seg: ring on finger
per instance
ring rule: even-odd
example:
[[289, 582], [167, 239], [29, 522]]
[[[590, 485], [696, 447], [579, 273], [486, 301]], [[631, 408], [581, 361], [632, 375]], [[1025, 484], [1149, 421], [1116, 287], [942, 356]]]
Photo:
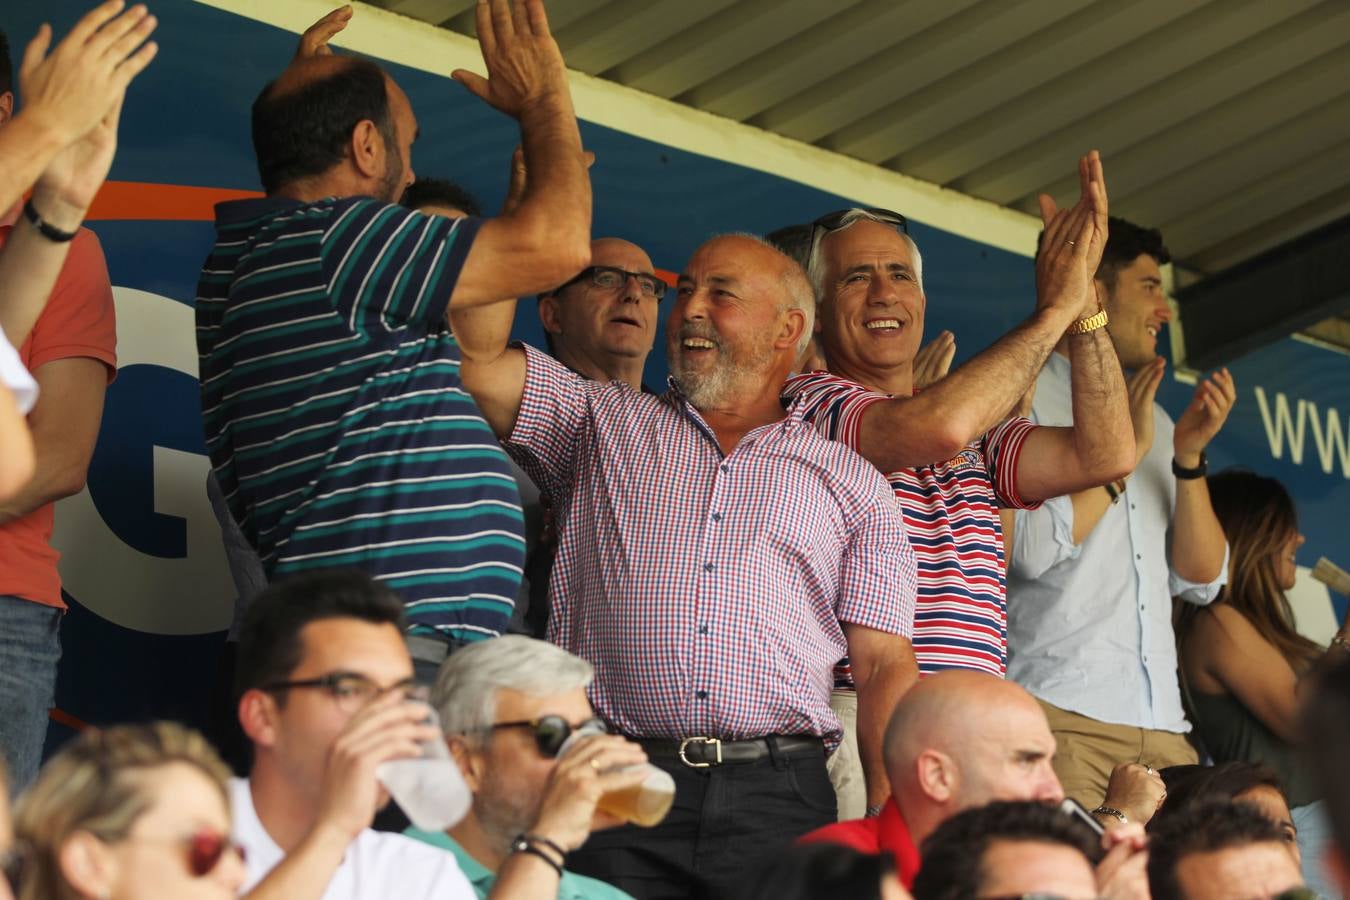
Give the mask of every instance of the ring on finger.
[[598, 760], [593, 757], [589, 762], [592, 768], [597, 772], [601, 771], [601, 766]]

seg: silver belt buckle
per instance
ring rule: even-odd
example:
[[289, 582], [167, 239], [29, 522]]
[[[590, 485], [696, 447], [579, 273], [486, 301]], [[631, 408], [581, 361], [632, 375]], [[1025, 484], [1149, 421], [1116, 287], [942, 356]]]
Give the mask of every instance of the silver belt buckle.
[[[722, 764], [722, 743], [720, 739], [700, 736], [685, 738], [680, 743], [678, 754], [680, 761], [687, 766], [693, 768], [704, 768]], [[685, 753], [687, 745], [694, 742], [700, 742], [714, 745], [716, 750], [716, 762], [695, 762], [690, 760]]]

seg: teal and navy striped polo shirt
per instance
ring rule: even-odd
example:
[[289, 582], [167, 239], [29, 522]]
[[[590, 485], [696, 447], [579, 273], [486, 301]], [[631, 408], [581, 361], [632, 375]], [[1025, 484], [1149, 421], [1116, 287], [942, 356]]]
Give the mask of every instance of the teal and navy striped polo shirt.
[[525, 558], [520, 498], [505, 455], [460, 379], [460, 351], [445, 322], [448, 302], [481, 221], [429, 216], [361, 196], [304, 204], [278, 197], [218, 204], [217, 242], [203, 268], [196, 305], [203, 415], [210, 458], [232, 512], [273, 578], [319, 569], [358, 568], [389, 584], [406, 602], [413, 633], [472, 640], [505, 631]]

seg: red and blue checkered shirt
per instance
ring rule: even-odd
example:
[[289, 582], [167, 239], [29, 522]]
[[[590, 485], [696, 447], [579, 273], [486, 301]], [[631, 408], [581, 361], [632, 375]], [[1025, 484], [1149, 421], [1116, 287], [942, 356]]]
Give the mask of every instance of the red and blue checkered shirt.
[[585, 381], [552, 359], [527, 346], [527, 376], [519, 414], [507, 447], [553, 502], [560, 541], [550, 584], [549, 640], [592, 662], [596, 672], [590, 695], [596, 710], [623, 734], [648, 738], [715, 737], [740, 740], [772, 734], [815, 734], [835, 745], [842, 729], [829, 706], [833, 666], [847, 652], [842, 622], [909, 636], [916, 589], [915, 560], [891, 487], [869, 463], [839, 443], [824, 439], [793, 407], [783, 420], [751, 430], [726, 457], [709, 426], [675, 388], [656, 398], [620, 384]]
[[[1023, 501], [1016, 489], [1017, 464], [1024, 441], [1036, 427], [1025, 418], [1014, 417], [995, 427], [946, 462], [896, 471], [887, 476], [899, 501], [918, 562], [918, 583], [913, 642], [921, 675], [951, 668], [975, 669], [1004, 677], [1007, 664], [1007, 609], [1003, 543], [998, 507], [1034, 509], [1040, 505]], [[857, 450], [863, 413], [874, 403], [892, 399], [850, 380], [821, 371], [789, 378], [783, 396], [801, 405], [803, 415], [825, 435]], [[851, 686], [851, 678], [841, 670], [839, 687]]]

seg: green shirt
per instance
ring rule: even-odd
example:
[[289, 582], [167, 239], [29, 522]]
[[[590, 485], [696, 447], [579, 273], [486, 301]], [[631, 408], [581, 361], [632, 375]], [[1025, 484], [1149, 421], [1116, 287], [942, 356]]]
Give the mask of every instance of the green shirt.
[[[455, 856], [460, 869], [471, 883], [477, 896], [482, 900], [486, 900], [495, 881], [496, 873], [489, 870], [470, 855], [455, 840], [445, 833], [424, 831], [410, 826], [403, 834], [414, 839], [450, 852]], [[602, 881], [568, 872], [564, 872], [559, 885], [558, 900], [635, 900], [630, 895]]]

